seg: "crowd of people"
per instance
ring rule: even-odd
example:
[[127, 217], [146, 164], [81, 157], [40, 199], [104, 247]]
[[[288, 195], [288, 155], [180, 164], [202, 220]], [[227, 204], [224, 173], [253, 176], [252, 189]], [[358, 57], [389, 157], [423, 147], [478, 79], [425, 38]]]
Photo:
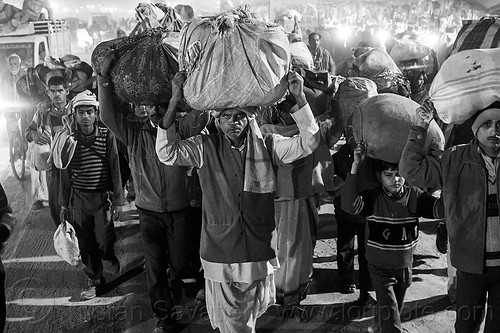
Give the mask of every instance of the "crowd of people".
[[[486, 332], [500, 332], [500, 234], [497, 173], [500, 142], [500, 107], [498, 103], [478, 111], [470, 123], [470, 135], [456, 135], [444, 153], [427, 155], [423, 151], [428, 125], [437, 116], [434, 107], [427, 99], [429, 79], [423, 70], [410, 74], [411, 92], [407, 95], [422, 106], [415, 110], [418, 121], [411, 130], [399, 164], [375, 159], [370, 184], [361, 176], [369, 143], [355, 141], [345, 132], [347, 143], [331, 156], [304, 90], [304, 78], [293, 70], [285, 76], [293, 103], [285, 111], [295, 128], [280, 129], [260, 123], [256, 106], [180, 112], [186, 73], [180, 70], [173, 79], [170, 102], [164, 105], [137, 104], [119, 101], [114, 96], [111, 72], [118, 56], [112, 49], [101, 62], [97, 78], [98, 95], [86, 90], [69, 99], [69, 83], [59, 75], [47, 80], [47, 100], [38, 104], [26, 132], [29, 145], [50, 145], [52, 154], [50, 170], [32, 170], [33, 204], [37, 210], [48, 204], [55, 226], [66, 220], [75, 227], [87, 282], [81, 293], [82, 298], [91, 299], [102, 294], [103, 285], [116, 279], [120, 272], [120, 263], [115, 254], [114, 221], [119, 219], [129, 183], [139, 216], [150, 305], [158, 321], [155, 333], [169, 332], [176, 323], [171, 313], [182, 297], [183, 279], [194, 278], [197, 282], [199, 300], [205, 302], [212, 326], [223, 332], [254, 332], [257, 319], [274, 303], [299, 308], [306, 295], [313, 273], [313, 258], [318, 217], [318, 195], [327, 192], [332, 195], [338, 229], [337, 261], [342, 293], [354, 293], [358, 284], [360, 291], [358, 305], [362, 308], [375, 305], [378, 310], [372, 329], [385, 333], [402, 331], [400, 315], [406, 292], [412, 281], [413, 253], [418, 240], [419, 217], [446, 220], [443, 252], [448, 252], [456, 272], [450, 277], [449, 295], [457, 310], [456, 332], [476, 332], [484, 319]], [[320, 46], [322, 35], [313, 31], [308, 36], [308, 55], [304, 60], [310, 70], [335, 75], [336, 66], [329, 51]], [[0, 242], [7, 239], [11, 229], [11, 211], [0, 186]], [[10, 73], [1, 81], [13, 80], [19, 73], [19, 56], [13, 55], [8, 58]], [[355, 236], [358, 240], [359, 282], [354, 278]], [[302, 36], [292, 32], [289, 43], [301, 42]], [[193, 13], [184, 8], [187, 21]], [[375, 292], [376, 300], [369, 294]]]

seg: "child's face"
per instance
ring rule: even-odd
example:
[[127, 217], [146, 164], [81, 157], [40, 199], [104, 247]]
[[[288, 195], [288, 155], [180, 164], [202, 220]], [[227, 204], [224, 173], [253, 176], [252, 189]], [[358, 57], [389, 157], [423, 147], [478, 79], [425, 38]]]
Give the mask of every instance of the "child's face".
[[399, 193], [402, 189], [405, 182], [405, 180], [400, 174], [398, 170], [391, 170], [387, 169], [389, 170], [385, 170], [380, 173], [380, 181], [383, 187], [389, 192], [393, 194], [395, 194]]

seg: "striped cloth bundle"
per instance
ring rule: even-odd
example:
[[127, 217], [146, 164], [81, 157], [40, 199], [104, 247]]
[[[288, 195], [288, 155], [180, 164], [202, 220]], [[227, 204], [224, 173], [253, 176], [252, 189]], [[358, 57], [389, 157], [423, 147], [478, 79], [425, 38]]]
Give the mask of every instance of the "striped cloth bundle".
[[484, 17], [479, 20], [464, 20], [462, 27], [457, 36], [450, 55], [466, 50], [473, 49], [483, 49], [496, 48], [500, 47], [500, 17]]
[[440, 70], [434, 79], [430, 88], [429, 95], [440, 118], [444, 122], [448, 124], [461, 124], [471, 117], [478, 111], [490, 105], [495, 101], [500, 100], [500, 48], [495, 49], [478, 49], [462, 51], [453, 55], [444, 62]]

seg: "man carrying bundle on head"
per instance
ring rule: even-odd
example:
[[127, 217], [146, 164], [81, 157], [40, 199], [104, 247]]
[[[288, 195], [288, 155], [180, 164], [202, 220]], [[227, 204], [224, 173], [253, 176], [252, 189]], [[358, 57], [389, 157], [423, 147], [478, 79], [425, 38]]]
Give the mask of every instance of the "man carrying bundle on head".
[[203, 221], [200, 253], [205, 274], [207, 309], [213, 327], [223, 332], [254, 332], [256, 321], [275, 301], [274, 271], [278, 265], [275, 252], [271, 245], [272, 232], [275, 228], [274, 207], [275, 178], [273, 168], [276, 163], [290, 163], [311, 154], [319, 144], [320, 133], [303, 91], [303, 80], [297, 73], [291, 72], [288, 76], [289, 89], [296, 99], [298, 107], [290, 111], [300, 131], [298, 135], [291, 138], [273, 134], [263, 136], [256, 121], [253, 107], [237, 107], [220, 110], [216, 120], [218, 133], [207, 135], [198, 135], [185, 140], [178, 140], [174, 123], [176, 105], [182, 97], [182, 80], [174, 80], [172, 99], [158, 131], [156, 148], [159, 159], [167, 165], [197, 167], [203, 195], [202, 201]]
[[[154, 333], [166, 332], [171, 323], [170, 316], [182, 293], [181, 273], [186, 269], [186, 254], [190, 229], [193, 224], [188, 218], [190, 202], [188, 187], [188, 168], [167, 166], [161, 163], [156, 156], [155, 147], [159, 119], [163, 108], [149, 105], [136, 105], [134, 110], [137, 118], [143, 117], [144, 121], [132, 121], [114, 102], [113, 84], [111, 78], [111, 71], [118, 59], [116, 52], [111, 51], [104, 58], [100, 65], [101, 70], [98, 76], [99, 100], [102, 121], [127, 148], [136, 195], [135, 202], [138, 211], [145, 261], [145, 270], [147, 279], [149, 300], [153, 311], [158, 320]], [[210, 113], [193, 111], [178, 121], [180, 136], [188, 137], [197, 134], [204, 129]], [[169, 266], [175, 277], [169, 281], [167, 270]]]
[[[472, 131], [475, 137], [467, 144], [454, 146], [444, 151], [441, 157], [423, 153], [422, 147], [428, 135], [428, 129], [436, 111], [432, 102], [428, 101], [417, 109], [418, 123], [411, 129], [400, 163], [401, 173], [414, 185], [424, 187], [442, 188], [445, 218], [450, 246], [451, 263], [457, 270], [456, 308], [457, 312], [455, 327], [456, 333], [470, 333], [478, 331], [486, 311], [485, 333], [500, 332], [500, 234], [498, 190], [499, 175], [498, 171], [500, 147], [500, 102], [496, 102], [477, 112], [473, 117]], [[456, 111], [458, 114], [466, 108]]]

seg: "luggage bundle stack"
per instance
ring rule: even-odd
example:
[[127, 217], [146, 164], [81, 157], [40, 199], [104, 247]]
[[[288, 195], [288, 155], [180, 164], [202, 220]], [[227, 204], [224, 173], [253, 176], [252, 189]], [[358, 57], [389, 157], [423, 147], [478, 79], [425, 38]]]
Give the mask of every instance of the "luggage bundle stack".
[[83, 61], [77, 56], [68, 54], [58, 59], [48, 56], [45, 59], [44, 63], [38, 65], [33, 69], [40, 82], [46, 86], [50, 78], [54, 76], [61, 76], [65, 78], [68, 83], [68, 88], [70, 92], [70, 96], [73, 96], [85, 90], [91, 90], [94, 82], [92, 67], [87, 63]]

